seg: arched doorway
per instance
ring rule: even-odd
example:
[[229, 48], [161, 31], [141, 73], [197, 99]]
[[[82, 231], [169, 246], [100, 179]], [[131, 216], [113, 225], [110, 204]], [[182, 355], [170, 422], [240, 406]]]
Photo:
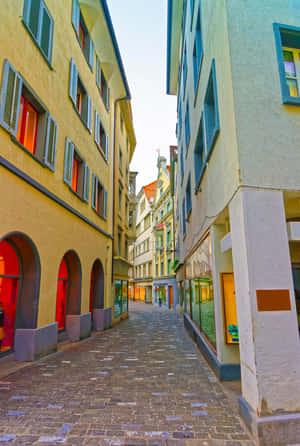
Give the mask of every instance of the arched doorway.
[[39, 291], [40, 277], [40, 260], [36, 248], [30, 239], [22, 233], [10, 233], [0, 241], [0, 301], [2, 305], [1, 313], [2, 313], [0, 324], [2, 334], [0, 338], [0, 353], [14, 349], [15, 339], [15, 332], [19, 329], [35, 329], [37, 325]]
[[104, 304], [104, 274], [103, 267], [99, 259], [94, 262], [91, 273], [90, 292], [90, 300], [89, 309], [92, 316], [92, 321], [94, 329], [98, 330], [102, 329], [102, 319], [104, 318], [103, 314]]
[[58, 324], [58, 330], [63, 331], [67, 329], [67, 315], [80, 315], [81, 303], [81, 267], [79, 259], [77, 255], [74, 251], [68, 251], [64, 256], [60, 264], [58, 275], [56, 310], [56, 321]]

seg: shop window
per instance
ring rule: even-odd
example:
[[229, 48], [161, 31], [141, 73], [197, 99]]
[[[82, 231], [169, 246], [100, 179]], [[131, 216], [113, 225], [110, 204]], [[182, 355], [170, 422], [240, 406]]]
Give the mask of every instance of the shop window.
[[287, 104], [300, 105], [300, 95], [299, 91], [300, 73], [300, 28], [278, 24], [277, 22], [273, 24], [274, 29], [276, 46], [278, 63], [281, 87], [283, 104]]
[[236, 302], [235, 287], [234, 282], [234, 278], [233, 273], [222, 273], [221, 276], [222, 291], [223, 295], [224, 314], [225, 336], [225, 343], [232, 344], [239, 343], [239, 337], [238, 324]]
[[24, 0], [23, 19], [23, 23], [40, 50], [42, 54], [49, 63], [51, 63], [52, 55], [53, 31], [54, 24], [53, 19], [43, 0]]
[[216, 73], [215, 66], [215, 61], [213, 60], [208, 83], [204, 103], [204, 109], [205, 123], [206, 137], [207, 159], [208, 161], [211, 154], [218, 135], [220, 130], [217, 91]]
[[204, 142], [203, 117], [203, 115], [201, 115], [201, 118], [198, 131], [197, 136], [194, 152], [194, 157], [195, 179], [195, 188], [197, 192], [199, 189], [202, 178], [205, 171], [206, 165], [205, 151]]
[[96, 83], [98, 87], [101, 96], [104, 102], [105, 107], [109, 112], [110, 108], [110, 90], [107, 83], [105, 76], [102, 70], [99, 58], [96, 55]]
[[85, 163], [83, 159], [74, 145], [67, 137], [66, 139], [65, 155], [64, 168], [64, 180], [75, 193], [84, 201], [89, 202], [90, 186], [90, 170], [89, 166]]
[[100, 151], [107, 161], [109, 160], [109, 137], [106, 132], [103, 126], [97, 111], [95, 111], [95, 136], [94, 138], [97, 146], [100, 150]]
[[71, 99], [74, 107], [81, 119], [84, 124], [91, 133], [92, 131], [92, 102], [79, 76], [78, 71], [73, 59], [71, 59], [70, 68], [69, 93]]
[[14, 341], [15, 321], [16, 317], [18, 293], [20, 280], [21, 278], [19, 261], [16, 253], [12, 245], [6, 241], [1, 241], [0, 244], [0, 353], [9, 350], [13, 348]]
[[83, 52], [84, 56], [92, 71], [94, 71], [94, 44], [89, 34], [82, 14], [80, 8], [78, 0], [73, 0], [72, 21], [73, 26], [80, 46]]
[[292, 269], [294, 285], [295, 295], [296, 300], [296, 304], [298, 323], [299, 331], [300, 333], [300, 264], [298, 263], [294, 264], [292, 264]]
[[97, 176], [93, 173], [92, 186], [92, 207], [100, 217], [104, 218], [106, 221], [107, 217], [108, 197], [108, 196], [107, 192]]
[[55, 170], [57, 133], [57, 124], [44, 106], [26, 82], [7, 60], [5, 60], [1, 91], [2, 102], [0, 110], [0, 124], [13, 136], [15, 141], [24, 149], [40, 162], [52, 170]]
[[189, 176], [186, 188], [186, 210], [187, 220], [189, 219], [192, 209], [192, 205], [191, 188], [191, 177]]
[[119, 317], [121, 315], [122, 311], [122, 281], [120, 280], [115, 280], [115, 298], [114, 311], [114, 315], [115, 317]]
[[190, 122], [189, 111], [189, 107], [187, 104], [185, 119], [185, 135], [186, 153], [187, 153], [190, 140]]
[[128, 281], [122, 281], [122, 312], [125, 313], [128, 311]]
[[194, 79], [194, 86], [195, 92], [196, 92], [199, 80], [203, 55], [202, 39], [201, 32], [201, 22], [200, 7], [199, 5], [199, 10], [195, 32], [195, 37], [193, 53], [193, 57]]

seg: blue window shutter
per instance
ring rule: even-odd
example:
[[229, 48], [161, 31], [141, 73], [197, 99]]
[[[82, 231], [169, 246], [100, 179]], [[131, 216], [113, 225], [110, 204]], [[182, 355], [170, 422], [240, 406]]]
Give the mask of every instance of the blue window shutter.
[[107, 219], [107, 215], [108, 203], [108, 194], [106, 190], [104, 189], [103, 188], [104, 193], [103, 198], [104, 203], [103, 208], [103, 216], [106, 220]]
[[94, 72], [94, 59], [95, 59], [94, 55], [95, 51], [94, 48], [94, 44], [90, 36], [89, 41], [89, 64], [93, 72]]
[[77, 93], [78, 81], [78, 71], [73, 59], [71, 59], [70, 66], [70, 71], [69, 90], [69, 94], [71, 98], [74, 105], [76, 106]]
[[49, 62], [51, 61], [52, 55], [53, 28], [54, 23], [52, 18], [49, 12], [44, 3], [42, 3], [40, 24], [39, 43], [41, 49], [44, 54]]
[[72, 23], [76, 32], [77, 36], [79, 34], [79, 30], [80, 14], [80, 9], [78, 0], [73, 0], [72, 18]]
[[106, 135], [106, 159], [108, 163], [109, 160], [109, 137], [110, 136]]
[[22, 84], [23, 84], [21, 76], [19, 74], [7, 60], [5, 60], [2, 81], [0, 101], [0, 124], [7, 130], [16, 137], [17, 135], [18, 121], [19, 115], [20, 101], [22, 89]]
[[87, 113], [87, 126], [91, 134], [92, 132], [92, 102], [90, 97], [88, 95], [87, 102], [88, 106]]
[[88, 165], [86, 164], [85, 163], [84, 170], [84, 180], [83, 197], [84, 201], [89, 202], [90, 188], [90, 169]]
[[26, 24], [27, 26], [29, 21], [29, 16], [31, 5], [31, 0], [24, 0], [23, 15], [23, 19]]
[[98, 146], [100, 146], [100, 121], [99, 116], [96, 110], [95, 111], [95, 122], [94, 126], [95, 132], [94, 138], [97, 145]]
[[57, 125], [53, 118], [49, 115], [48, 114], [47, 125], [46, 140], [45, 144], [44, 161], [46, 166], [48, 166], [53, 172], [55, 169], [56, 156], [57, 136]]
[[67, 138], [66, 139], [65, 153], [64, 166], [64, 179], [65, 183], [71, 186], [72, 182], [73, 159], [74, 157], [74, 146], [72, 142]]
[[96, 175], [94, 173], [92, 176], [92, 208], [96, 210], [97, 210], [97, 196], [98, 188], [97, 190], [98, 183], [98, 179]]

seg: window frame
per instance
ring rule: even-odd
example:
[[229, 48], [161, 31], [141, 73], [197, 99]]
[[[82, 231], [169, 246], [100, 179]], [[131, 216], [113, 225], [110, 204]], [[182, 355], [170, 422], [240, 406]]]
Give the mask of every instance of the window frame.
[[[95, 110], [94, 134], [94, 140], [98, 149], [100, 153], [103, 157], [106, 162], [108, 163], [109, 159], [109, 136], [106, 131], [103, 125], [97, 110]], [[105, 141], [105, 145], [103, 148], [103, 142], [101, 146], [101, 139], [100, 134], [102, 128], [104, 136]]]
[[[207, 166], [206, 148], [205, 145], [205, 137], [204, 122], [203, 113], [202, 111], [200, 120], [194, 148], [194, 162], [195, 184], [195, 193], [199, 192], [201, 182], [205, 171]], [[202, 149], [203, 157], [202, 155], [203, 160], [202, 165], [197, 169], [198, 163], [199, 165], [199, 159], [200, 157], [197, 150], [196, 150], [199, 145], [198, 142], [200, 137], [201, 137], [202, 141]], [[200, 136], [200, 133], [201, 133], [202, 136]]]
[[[64, 167], [64, 171], [63, 180], [68, 186], [71, 192], [75, 195], [82, 201], [89, 203], [90, 189], [90, 169], [86, 162], [77, 148], [71, 140], [66, 136], [65, 146]], [[75, 191], [72, 187], [73, 175], [74, 157], [75, 153], [81, 161], [82, 165], [81, 180], [80, 191]]]
[[[197, 20], [195, 30], [195, 34], [193, 50], [193, 66], [194, 80], [194, 84], [195, 102], [197, 96], [199, 84], [202, 65], [204, 53], [203, 48], [202, 30], [201, 15], [201, 0], [200, 0], [198, 9]], [[196, 56], [194, 55], [196, 51]], [[197, 63], [198, 61], [199, 59], [199, 63]], [[200, 55], [199, 57], [198, 52]]]
[[[218, 102], [217, 83], [216, 76], [215, 59], [213, 59], [209, 76], [207, 84], [204, 102], [204, 115], [205, 127], [206, 147], [206, 151], [207, 162], [208, 162], [212, 153], [218, 136], [220, 131], [220, 127], [219, 112]], [[214, 126], [209, 128], [208, 115], [209, 111], [208, 98], [211, 94], [211, 87], [213, 88], [214, 112]]]
[[[81, 121], [89, 132], [92, 133], [93, 116], [93, 110], [92, 101], [82, 81], [75, 63], [72, 57], [70, 63], [69, 88], [69, 96], [72, 102], [73, 107]], [[83, 99], [86, 101], [85, 107], [86, 109], [86, 120], [83, 114], [83, 109], [81, 114], [77, 107], [77, 100], [78, 84], [82, 84], [80, 86], [83, 91], [84, 97]]]
[[[83, 16], [80, 7], [78, 0], [73, 0], [72, 7], [72, 22], [73, 28], [75, 32], [76, 37], [85, 59], [92, 72], [94, 72], [95, 54], [95, 49], [94, 44], [87, 27]], [[87, 48], [83, 48], [81, 44], [79, 36], [80, 25], [85, 33], [85, 45], [89, 45]]]
[[104, 104], [107, 111], [109, 112], [110, 110], [110, 89], [108, 85], [108, 83], [102, 69], [100, 60], [97, 54], [96, 55], [96, 84], [98, 88], [100, 96]]
[[191, 138], [190, 118], [189, 108], [189, 105], [188, 102], [186, 106], [185, 119], [185, 124], [184, 122], [185, 128], [185, 157], [187, 157], [189, 147]]
[[[99, 217], [105, 220], [109, 219], [108, 218], [108, 193], [103, 184], [99, 179], [97, 175], [93, 173], [92, 176], [92, 201], [91, 199], [92, 208]], [[100, 185], [102, 189], [103, 199], [103, 206], [102, 213], [100, 213], [100, 210], [96, 208], [98, 208], [99, 196], [98, 197], [99, 190], [98, 186]]]
[[[273, 28], [275, 39], [275, 45], [276, 49], [278, 66], [280, 82], [282, 98], [282, 103], [285, 105], [293, 105], [300, 106], [300, 74], [297, 74], [299, 97], [294, 97], [290, 95], [289, 89], [286, 81], [286, 77], [284, 61], [283, 48], [286, 47], [294, 48], [294, 50], [299, 50], [299, 55], [300, 53], [300, 27], [291, 26], [278, 23], [273, 23]], [[287, 43], [283, 41], [283, 36], [287, 39], [294, 39], [299, 42], [297, 42], [298, 47]]]

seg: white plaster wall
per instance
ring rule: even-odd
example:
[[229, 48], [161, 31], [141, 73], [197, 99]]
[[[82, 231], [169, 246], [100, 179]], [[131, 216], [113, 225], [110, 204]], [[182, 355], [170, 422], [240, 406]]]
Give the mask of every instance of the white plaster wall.
[[[150, 204], [147, 199], [143, 190], [142, 190], [138, 196], [137, 215], [137, 226], [140, 222], [142, 226], [142, 231], [140, 235], [136, 239], [134, 247], [140, 246], [139, 245], [149, 238], [150, 240], [150, 250], [136, 257], [135, 253], [134, 263], [135, 267], [147, 263], [152, 262], [153, 256], [153, 248], [152, 243], [153, 245], [152, 234], [153, 229], [152, 216], [152, 212]], [[143, 222], [144, 218], [151, 212], [151, 225], [145, 232], [143, 226]], [[143, 212], [140, 212], [140, 204], [143, 200], [145, 198], [145, 208]], [[152, 270], [147, 276], [151, 276], [154, 274]], [[153, 270], [153, 265], [151, 269]]]

